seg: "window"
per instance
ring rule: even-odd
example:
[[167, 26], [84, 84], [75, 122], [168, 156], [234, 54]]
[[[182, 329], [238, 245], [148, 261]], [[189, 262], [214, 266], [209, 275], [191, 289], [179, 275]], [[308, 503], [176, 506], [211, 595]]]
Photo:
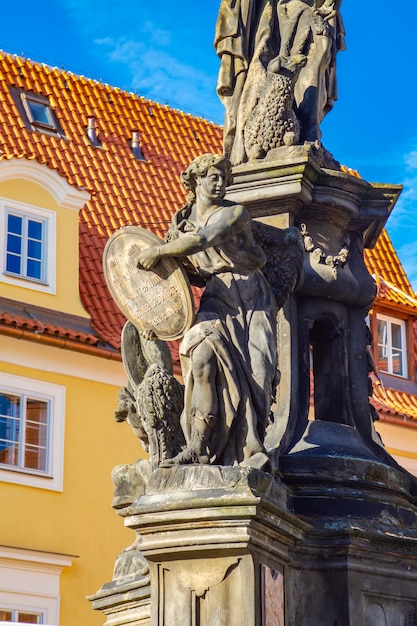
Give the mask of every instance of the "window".
[[380, 370], [387, 373], [404, 377], [407, 377], [407, 361], [406, 338], [406, 331], [405, 322], [401, 320], [381, 315], [377, 315], [378, 342], [378, 365]]
[[5, 481], [31, 485], [56, 490], [62, 490], [63, 438], [65, 395], [65, 388], [58, 385], [1, 373], [0, 378], [0, 479]]
[[7, 211], [7, 219], [6, 266], [6, 271], [29, 279], [45, 281], [45, 241], [47, 226], [47, 220], [35, 219], [31, 216]]
[[69, 555], [5, 546], [0, 545], [0, 623], [12, 621], [11, 622], [49, 625], [47, 624], [60, 624], [59, 610], [60, 606], [60, 577], [64, 568], [70, 567], [76, 557]]
[[14, 610], [4, 609], [0, 608], [0, 622], [4, 621], [5, 622], [25, 623], [34, 624], [43, 624], [44, 622], [42, 613], [34, 613], [18, 610]]
[[24, 204], [17, 201], [10, 201], [4, 198], [0, 198], [0, 216], [1, 222], [4, 226], [4, 235], [0, 242], [2, 281], [50, 293], [55, 293], [56, 232], [56, 212]]
[[37, 131], [60, 136], [64, 136], [62, 129], [47, 96], [32, 92], [28, 92], [13, 86], [9, 86], [10, 92], [19, 113], [25, 125], [28, 130]]
[[51, 405], [52, 401], [31, 397], [27, 395], [16, 395], [0, 390], [0, 464], [4, 464], [19, 468], [43, 472], [48, 472], [48, 448]]

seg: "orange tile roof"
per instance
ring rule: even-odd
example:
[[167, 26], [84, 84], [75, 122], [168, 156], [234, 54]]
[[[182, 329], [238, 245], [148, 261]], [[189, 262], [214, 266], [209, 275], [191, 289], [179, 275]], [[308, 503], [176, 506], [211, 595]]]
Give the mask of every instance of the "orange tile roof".
[[400, 305], [413, 308], [417, 308], [417, 297], [403, 268], [386, 230], [383, 230], [377, 242], [376, 246], [372, 249], [365, 249], [365, 261], [369, 272], [375, 277], [378, 288], [378, 299], [383, 303], [390, 305]]
[[[92, 195], [80, 215], [80, 292], [83, 303], [92, 318], [92, 331], [100, 345], [104, 342], [116, 349], [120, 347], [120, 333], [124, 319], [107, 291], [102, 268], [102, 253], [108, 237], [117, 229], [128, 224], [135, 224], [152, 230], [163, 237], [172, 214], [184, 201], [185, 194], [178, 177], [192, 159], [203, 152], [220, 152], [222, 148], [222, 129], [214, 124], [121, 90], [66, 71], [0, 52], [0, 159], [23, 158], [34, 159], [55, 169], [73, 185], [84, 188]], [[385, 230], [374, 249], [365, 251], [367, 265], [371, 273], [379, 277], [379, 298], [384, 302], [416, 307], [411, 300], [415, 295]], [[28, 130], [16, 108], [9, 90], [10, 86], [47, 96], [66, 138]], [[86, 134], [87, 119], [94, 115], [101, 148], [92, 146]], [[131, 151], [130, 142], [134, 130], [139, 131], [141, 148], [145, 160], [137, 160]], [[10, 319], [5, 310], [0, 326], [25, 324]], [[92, 340], [80, 333], [79, 342]], [[65, 329], [57, 326], [55, 334], [65, 333]], [[344, 169], [352, 175], [359, 176], [356, 170]]]
[[417, 423], [417, 395], [412, 394], [379, 385], [374, 385], [374, 394], [371, 401], [382, 420], [387, 419], [402, 422], [409, 420], [413, 423]]
[[[161, 237], [165, 233], [173, 213], [184, 201], [185, 193], [178, 176], [197, 155], [206, 152], [220, 152], [222, 148], [222, 129], [214, 124], [121, 90], [68, 72], [0, 52], [1, 101], [0, 106], [0, 159], [21, 158], [34, 159], [55, 169], [74, 186], [84, 188], [90, 192], [91, 199], [80, 213], [80, 292], [83, 303], [92, 318], [93, 327], [98, 336], [117, 349], [120, 345], [120, 332], [124, 319], [107, 291], [102, 268], [102, 253], [108, 237], [117, 229], [128, 224], [135, 224], [152, 230]], [[65, 139], [26, 129], [9, 91], [10, 86], [47, 96], [65, 135]], [[86, 134], [88, 116], [94, 116], [101, 148], [92, 146]], [[130, 142], [134, 130], [139, 131], [142, 152], [145, 160], [137, 160], [131, 151]], [[0, 324], [22, 324], [8, 318], [6, 311]]]

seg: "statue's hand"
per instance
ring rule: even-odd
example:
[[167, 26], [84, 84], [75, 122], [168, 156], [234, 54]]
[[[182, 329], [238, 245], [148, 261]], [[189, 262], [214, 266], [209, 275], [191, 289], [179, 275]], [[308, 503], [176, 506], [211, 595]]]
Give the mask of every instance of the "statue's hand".
[[335, 0], [325, 0], [325, 1], [322, 5], [322, 6], [316, 9], [317, 14], [321, 15], [325, 20], [329, 20], [333, 17], [334, 17], [336, 13], [335, 4]]
[[151, 247], [142, 250], [138, 252], [137, 259], [137, 267], [149, 270], [153, 268], [160, 258], [160, 247]]

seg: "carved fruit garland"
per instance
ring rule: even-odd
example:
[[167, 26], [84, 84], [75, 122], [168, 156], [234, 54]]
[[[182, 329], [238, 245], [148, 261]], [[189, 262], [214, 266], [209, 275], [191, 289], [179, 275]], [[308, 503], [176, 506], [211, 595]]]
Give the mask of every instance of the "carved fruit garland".
[[335, 279], [337, 279], [337, 274], [338, 268], [342, 268], [347, 264], [349, 252], [350, 238], [346, 231], [343, 232], [343, 236], [341, 242], [342, 246], [337, 255], [326, 255], [326, 254], [321, 247], [315, 244], [307, 229], [307, 225], [304, 223], [300, 223], [300, 231], [304, 241], [304, 246], [306, 251], [313, 254], [317, 262], [321, 264], [324, 264], [332, 268], [332, 274]]

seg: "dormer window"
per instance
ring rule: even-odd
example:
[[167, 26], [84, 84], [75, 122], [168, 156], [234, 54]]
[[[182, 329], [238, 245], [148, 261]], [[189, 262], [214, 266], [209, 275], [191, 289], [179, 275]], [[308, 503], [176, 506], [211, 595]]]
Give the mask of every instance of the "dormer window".
[[24, 122], [27, 129], [56, 135], [63, 136], [64, 134], [47, 96], [26, 91], [10, 86], [9, 89], [18, 110]]
[[3, 236], [0, 236], [0, 281], [49, 293], [55, 293], [56, 235], [56, 213], [47, 209], [37, 207], [0, 197], [0, 225], [3, 225]]
[[407, 366], [406, 333], [406, 326], [404, 321], [397, 318], [393, 318], [383, 315], [377, 314], [378, 343], [378, 366], [380, 371], [386, 373], [403, 377], [408, 377]]
[[21, 95], [22, 101], [30, 123], [36, 128], [50, 130], [54, 132], [57, 132], [55, 121], [52, 111], [49, 105], [48, 99], [43, 97], [22, 93]]

